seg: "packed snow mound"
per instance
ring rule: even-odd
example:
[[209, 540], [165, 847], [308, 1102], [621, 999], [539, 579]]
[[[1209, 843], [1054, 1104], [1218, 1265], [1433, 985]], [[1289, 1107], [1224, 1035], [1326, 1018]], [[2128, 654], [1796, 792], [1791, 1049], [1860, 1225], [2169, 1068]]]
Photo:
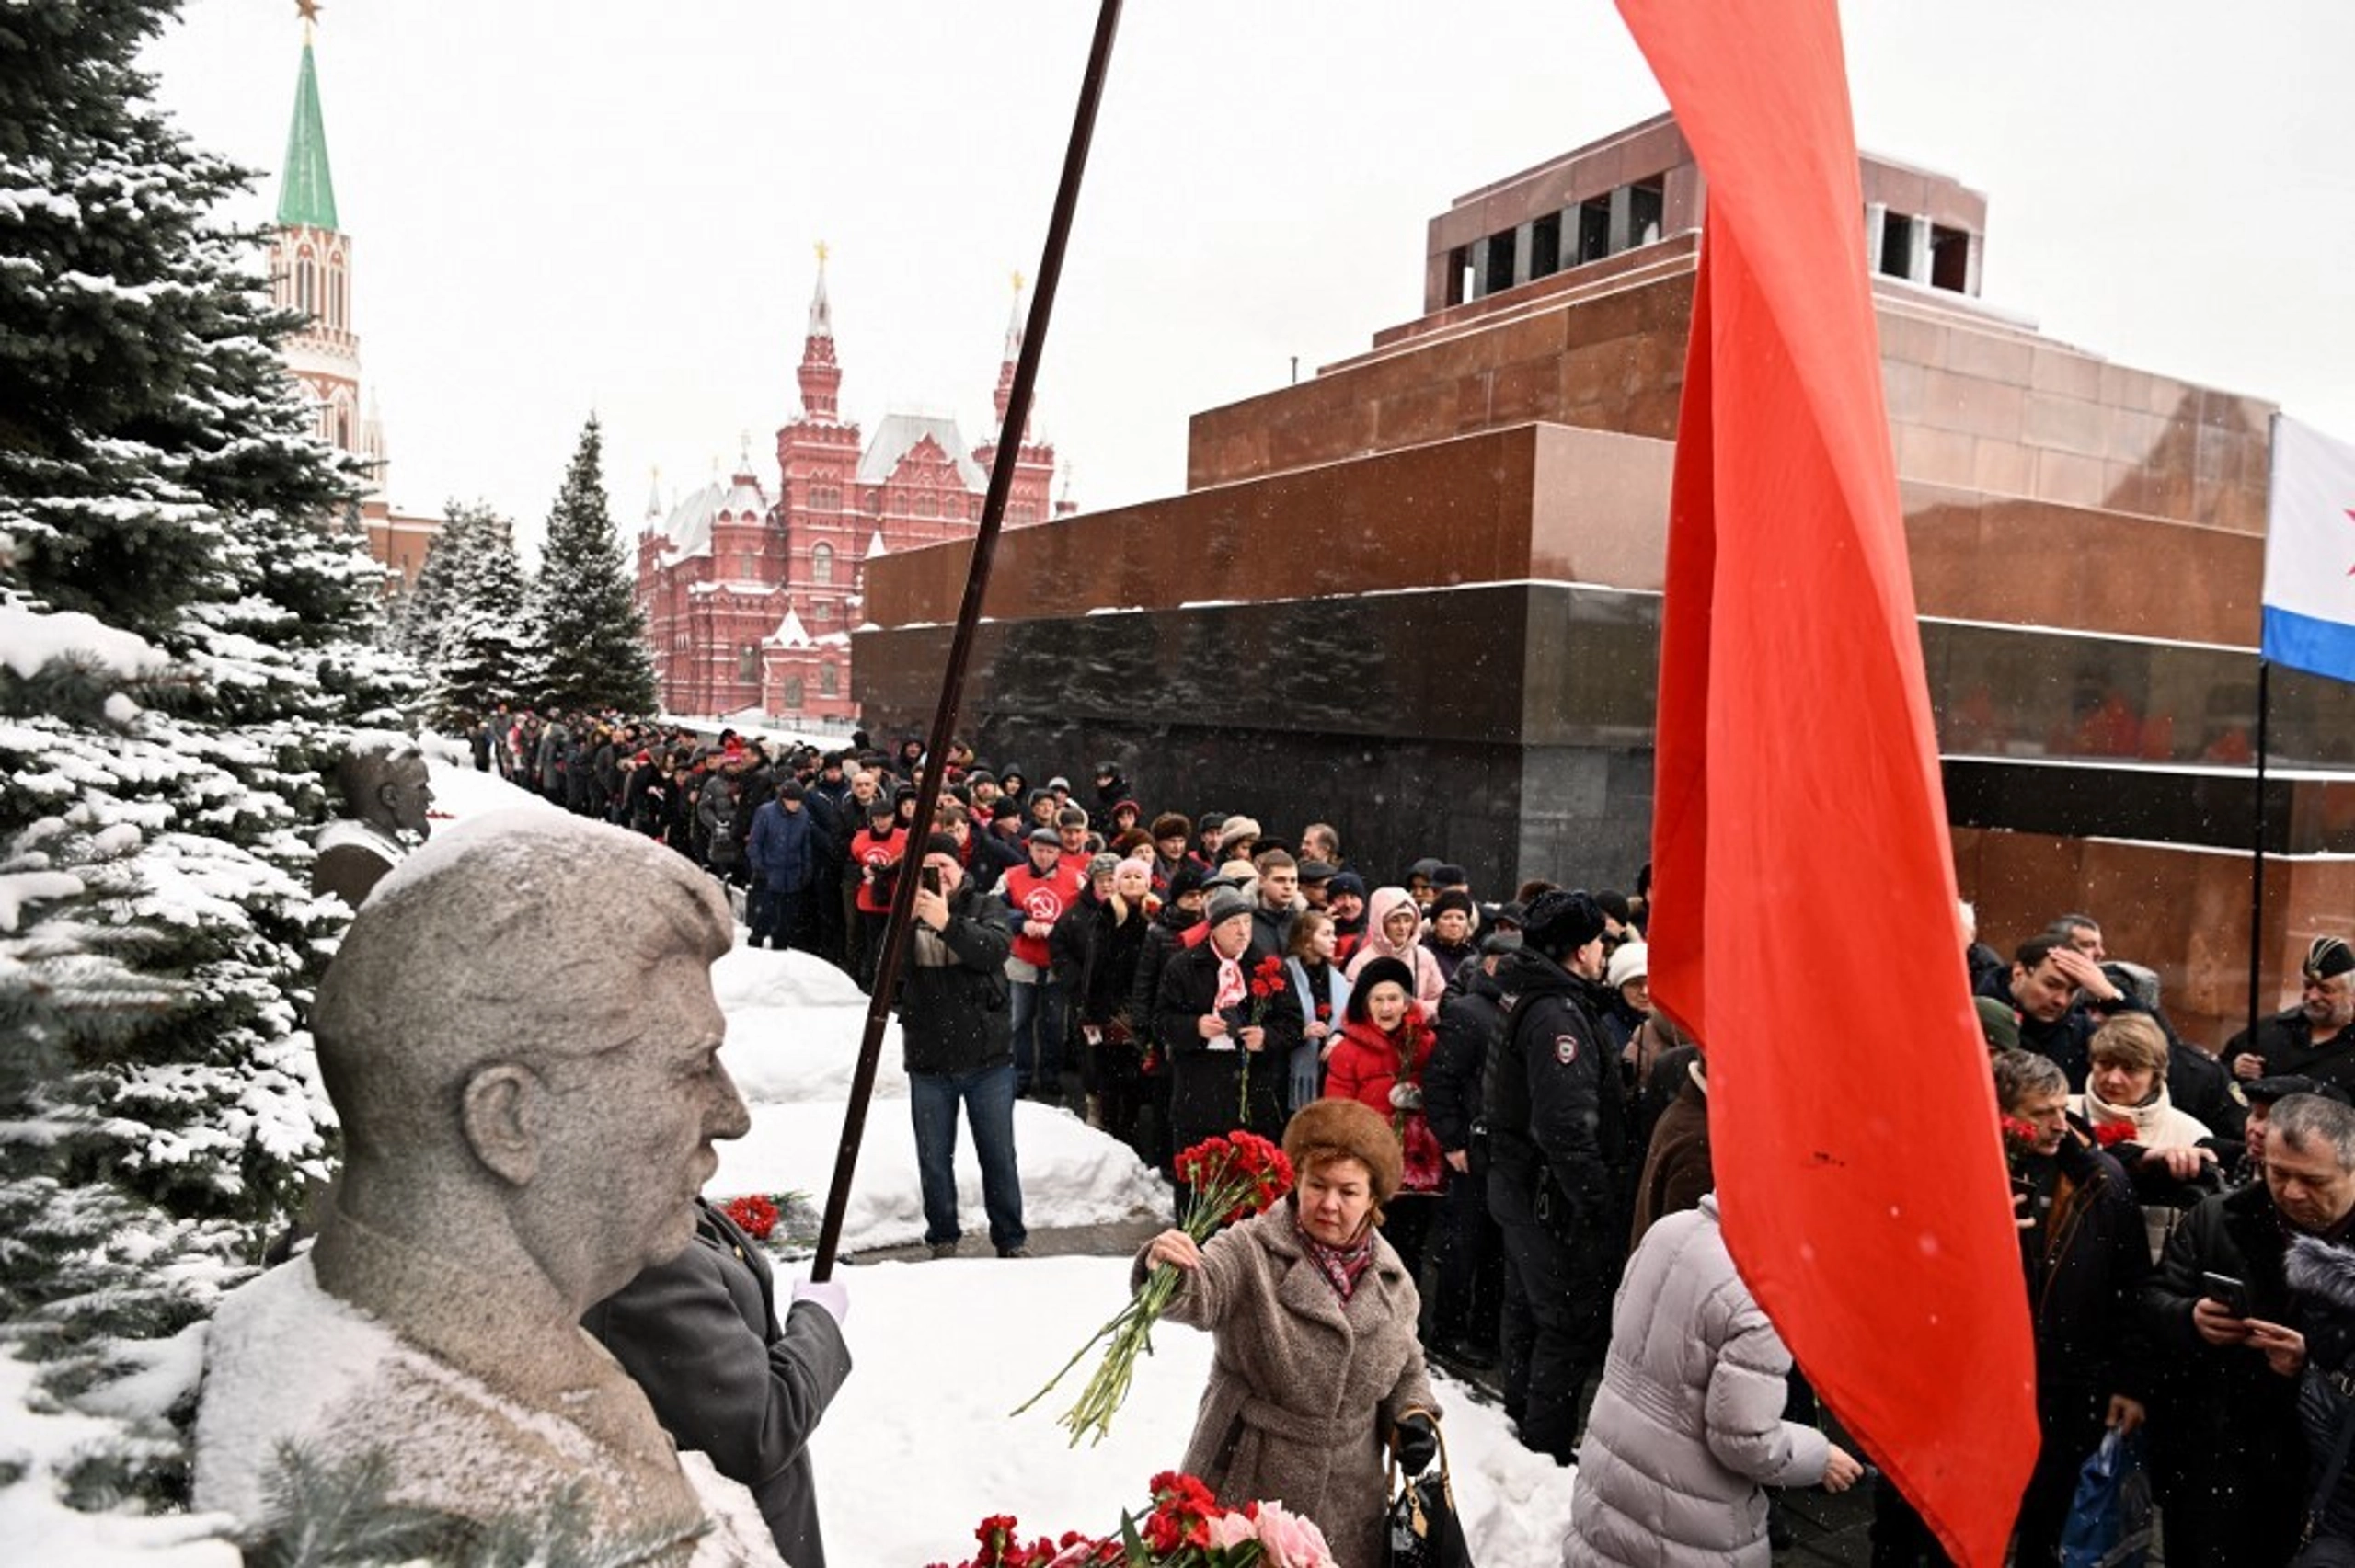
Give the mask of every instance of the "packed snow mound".
[[[1032, 1230], [1089, 1226], [1173, 1214], [1170, 1186], [1128, 1148], [1066, 1112], [1025, 1100], [1015, 1106], [1015, 1139], [1026, 1227]], [[843, 1129], [844, 1104], [837, 1102], [755, 1104], [749, 1137], [718, 1146], [719, 1168], [705, 1193], [716, 1201], [749, 1193], [802, 1193], [822, 1207]], [[902, 1102], [877, 1102], [867, 1117], [844, 1222], [843, 1247], [853, 1252], [922, 1241], [925, 1228], [913, 1129]], [[968, 1129], [961, 1119], [955, 1164], [963, 1231], [987, 1242], [980, 1173]]]
[[[867, 1023], [867, 998], [842, 970], [811, 954], [797, 950], [776, 951], [739, 946], [714, 965], [712, 981], [729, 1024], [723, 1060], [749, 1103], [755, 1104], [847, 1101]], [[907, 1085], [898, 1024], [895, 1020], [885, 1024], [874, 1093], [878, 1099], [905, 1100]]]
[[460, 821], [496, 811], [511, 808], [554, 811], [561, 809], [541, 796], [512, 784], [494, 772], [478, 772], [469, 764], [458, 765], [436, 755], [434, 749], [426, 748], [431, 796], [431, 815], [438, 826], [442, 820]]
[[713, 984], [722, 1007], [732, 1014], [740, 1006], [767, 1008], [806, 1007], [848, 1010], [863, 1019], [869, 999], [842, 969], [813, 954], [797, 949], [777, 950], [741, 945], [718, 960], [713, 967]]

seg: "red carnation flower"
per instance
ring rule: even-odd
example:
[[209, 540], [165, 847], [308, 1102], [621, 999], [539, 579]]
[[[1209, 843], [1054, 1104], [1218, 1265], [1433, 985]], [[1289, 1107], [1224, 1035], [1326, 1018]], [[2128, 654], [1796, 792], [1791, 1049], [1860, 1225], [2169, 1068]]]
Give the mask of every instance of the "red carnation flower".
[[2138, 1130], [2131, 1121], [2105, 1121], [2095, 1125], [2094, 1131], [2097, 1145], [2104, 1149], [2134, 1140]]

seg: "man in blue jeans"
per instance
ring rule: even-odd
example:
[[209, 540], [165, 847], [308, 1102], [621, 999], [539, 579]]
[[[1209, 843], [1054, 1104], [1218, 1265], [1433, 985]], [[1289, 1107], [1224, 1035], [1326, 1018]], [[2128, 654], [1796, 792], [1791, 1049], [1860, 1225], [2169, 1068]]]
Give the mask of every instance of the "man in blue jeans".
[[914, 901], [913, 943], [900, 973], [897, 996], [929, 1247], [936, 1259], [955, 1255], [960, 1232], [954, 1161], [959, 1103], [973, 1133], [991, 1239], [999, 1257], [1028, 1256], [1013, 1130], [1016, 1082], [1005, 967], [1012, 939], [1005, 905], [982, 895], [967, 881], [953, 837], [936, 833], [925, 841]]

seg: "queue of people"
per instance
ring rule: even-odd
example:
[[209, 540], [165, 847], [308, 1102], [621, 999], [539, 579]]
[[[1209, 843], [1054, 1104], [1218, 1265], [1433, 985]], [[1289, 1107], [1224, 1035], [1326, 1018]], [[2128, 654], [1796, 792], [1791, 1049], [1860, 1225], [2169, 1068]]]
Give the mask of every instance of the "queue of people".
[[[1437, 859], [1369, 877], [1325, 823], [1281, 840], [1249, 816], [1145, 811], [1115, 765], [1098, 765], [1087, 793], [959, 750], [948, 759], [902, 989], [928, 1230], [936, 1256], [959, 1246], [950, 1165], [960, 1108], [982, 1152], [991, 1240], [1002, 1256], [1026, 1255], [1011, 1116], [1017, 1096], [1062, 1104], [1162, 1166], [1200, 1138], [1243, 1127], [1304, 1151], [1300, 1196], [1197, 1249], [1173, 1230], [1141, 1255], [1187, 1271], [1178, 1313], [1223, 1336], [1212, 1405], [1257, 1413], [1195, 1437], [1221, 1495], [1286, 1495], [1340, 1541], [1363, 1531], [1364, 1473], [1386, 1446], [1419, 1458], [1431, 1407], [1425, 1359], [1496, 1383], [1522, 1444], [1581, 1471], [1570, 1562], [1761, 1561], [1774, 1534], [1774, 1488], [1855, 1485], [1865, 1466], [1818, 1429], [1812, 1402], [1717, 1238], [1709, 1159], [1706, 1048], [1649, 1007], [1642, 897], [1531, 883], [1489, 898]], [[2209, 1051], [2174, 1029], [2151, 971], [2111, 960], [2091, 916], [2066, 914], [2003, 956], [1970, 939], [1965, 955], [1987, 1040], [2021, 1203], [2022, 1273], [2037, 1336], [2040, 1445], [2015, 1539], [2018, 1562], [2052, 1562], [2081, 1464], [2111, 1429], [2145, 1437], [2171, 1565], [2355, 1562], [2355, 1484], [2347, 1474], [2355, 1389], [2355, 947], [2323, 936], [2307, 952], [2301, 1003]], [[728, 734], [707, 744], [609, 726], [587, 752], [585, 808], [663, 840], [744, 893], [754, 943], [810, 948], [871, 987], [925, 762], [921, 749], [773, 751]], [[1269, 1280], [1299, 1259], [1324, 1274], [1341, 1315], [1372, 1314], [1382, 1355], [1330, 1370], [1381, 1414], [1315, 1475], [1293, 1474], [1282, 1347], [1296, 1336]], [[551, 730], [569, 793], [580, 740], [560, 718], [512, 725], [485, 753], [546, 790]], [[1944, 1562], [1929, 1534], [1885, 1482], [1875, 1489], [1875, 1564]], [[606, 744], [629, 762], [599, 792]]]

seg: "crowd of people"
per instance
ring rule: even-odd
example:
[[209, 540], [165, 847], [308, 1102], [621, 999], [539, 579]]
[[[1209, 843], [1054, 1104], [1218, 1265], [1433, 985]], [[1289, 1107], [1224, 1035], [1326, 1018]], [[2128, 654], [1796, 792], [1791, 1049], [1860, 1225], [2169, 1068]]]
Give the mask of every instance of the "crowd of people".
[[[1325, 1235], [1307, 1219], [1274, 1255], [1375, 1263], [1408, 1281], [1417, 1348], [1388, 1405], [1425, 1405], [1420, 1356], [1497, 1384], [1522, 1444], [1581, 1470], [1571, 1562], [1740, 1561], [1767, 1551], [1773, 1486], [1854, 1484], [1867, 1471], [1821, 1432], [1812, 1402], [1716, 1237], [1705, 1048], [1651, 1007], [1646, 980], [1647, 873], [1627, 891], [1476, 887], [1463, 867], [1422, 858], [1389, 875], [1353, 864], [1329, 823], [1281, 837], [1247, 815], [1147, 809], [1110, 761], [1073, 784], [952, 748], [931, 838], [910, 844], [924, 747], [773, 750], [728, 733], [709, 741], [551, 717], [489, 735], [477, 758], [571, 807], [661, 839], [743, 892], [753, 943], [814, 951], [871, 988], [896, 878], [912, 860], [923, 876], [900, 997], [932, 1250], [949, 1256], [959, 1243], [950, 1166], [961, 1104], [982, 1159], [991, 1240], [1003, 1256], [1026, 1253], [1011, 1110], [1017, 1095], [1061, 1104], [1162, 1167], [1200, 1138], [1242, 1127], [1279, 1140], [1304, 1109], [1345, 1101], [1374, 1114], [1396, 1159], [1354, 1161], [1356, 1235]], [[2066, 913], [2003, 956], [1979, 943], [1965, 906], [1966, 950], [2020, 1210], [2022, 1282], [2035, 1323], [2040, 1447], [2019, 1515], [2017, 1562], [2053, 1562], [2080, 1468], [2111, 1428], [2145, 1442], [2171, 1565], [2355, 1562], [2355, 1494], [2346, 1470], [2355, 1397], [2355, 947], [2325, 936], [2306, 954], [2302, 1003], [2210, 1049], [2176, 1031], [2152, 970], [2110, 959], [2094, 917]], [[1928, 1531], [1886, 1482], [1875, 1494], [1875, 1563], [1943, 1562]], [[1163, 1238], [1149, 1256], [1199, 1269], [1205, 1254]], [[1230, 1254], [1246, 1271], [1270, 1266], [1257, 1251]], [[1660, 1313], [1686, 1323], [1663, 1345]]]

